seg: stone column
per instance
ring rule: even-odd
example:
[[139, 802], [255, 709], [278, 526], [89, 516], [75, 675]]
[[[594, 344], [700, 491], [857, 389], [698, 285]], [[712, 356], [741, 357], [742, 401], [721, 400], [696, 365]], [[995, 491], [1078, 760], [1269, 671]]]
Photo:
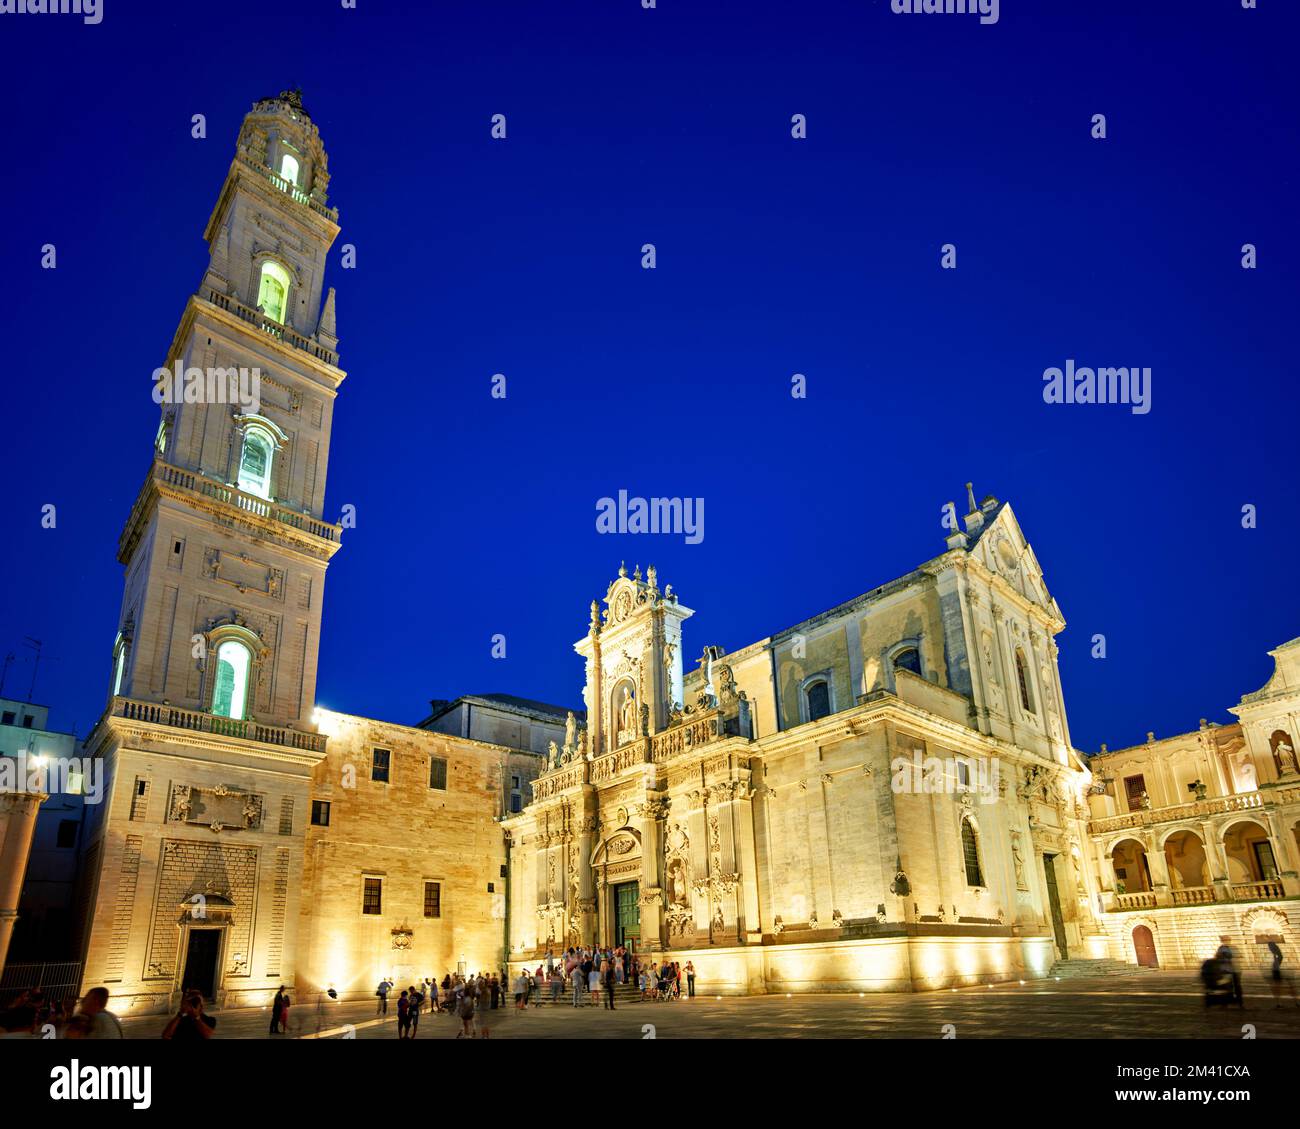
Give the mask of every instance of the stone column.
[[737, 798], [733, 805], [733, 836], [736, 846], [735, 853], [739, 887], [739, 931], [742, 940], [760, 941], [764, 927], [760, 906], [757, 855], [755, 846], [754, 815], [750, 790], [748, 784], [737, 784]]
[[19, 901], [40, 805], [48, 798], [44, 792], [0, 792], [0, 971], [3, 970], [12, 933], [18, 917]]
[[660, 858], [662, 851], [662, 838], [659, 821], [666, 815], [667, 806], [662, 799], [651, 798], [641, 806], [642, 868], [639, 893], [640, 897], [641, 943], [646, 951], [660, 951], [669, 943], [664, 931], [664, 913], [663, 880], [660, 874]]

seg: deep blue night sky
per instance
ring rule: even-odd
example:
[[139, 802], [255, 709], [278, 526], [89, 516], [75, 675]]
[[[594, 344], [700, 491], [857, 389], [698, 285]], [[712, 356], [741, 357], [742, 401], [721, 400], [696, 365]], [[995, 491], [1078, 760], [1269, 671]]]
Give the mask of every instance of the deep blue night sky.
[[[28, 693], [27, 634], [46, 642], [36, 699], [53, 705], [55, 727], [86, 732], [103, 706], [122, 590], [115, 543], [149, 463], [158, 417], [148, 382], [205, 267], [203, 232], [251, 102], [296, 85], [324, 137], [343, 231], [330, 257], [345, 380], [337, 403], [326, 516], [354, 504], [358, 519], [328, 573], [318, 699], [329, 708], [414, 723], [430, 698], [499, 691], [577, 705], [583, 670], [571, 647], [621, 560], [654, 564], [690, 608], [687, 651], [743, 645], [896, 577], [944, 550], [940, 505], [964, 500], [963, 482], [1012, 502], [1069, 625], [1057, 641], [1074, 742], [1087, 751], [1194, 728], [1267, 680], [1270, 648], [1300, 633], [1296, 361], [1297, 5], [1281, 0], [1129, 3], [1003, 0], [1000, 20], [891, 14], [887, 0], [681, 2], [445, 3], [105, 0], [105, 19], [0, 15], [0, 75], [6, 162], [0, 231], [8, 538], [0, 560], [0, 651], [18, 654], [5, 693]], [[1153, 368], [1153, 410], [1043, 404], [1042, 371], [1065, 362]], [[596, 535], [595, 501], [618, 492], [705, 498], [705, 539]], [[488, 137], [492, 114], [508, 115], [508, 141]], [[942, 243], [957, 244], [958, 270], [939, 269]], [[1259, 269], [1240, 269], [1242, 243], [1259, 246]], [[338, 269], [341, 244], [357, 245], [357, 270]], [[1107, 114], [1109, 139], [1090, 139], [1090, 116]], [[640, 269], [642, 243], [657, 244], [658, 270]], [[808, 140], [790, 138], [791, 114], [807, 114]], [[789, 396], [794, 372], [808, 375], [808, 399]], [[45, 242], [57, 245], [58, 269], [39, 269]], [[207, 115], [208, 139], [190, 138], [192, 114]], [[40, 528], [44, 503], [58, 505], [58, 529]], [[488, 395], [496, 372], [509, 378], [505, 402]], [[1089, 657], [1093, 633], [1107, 635], [1108, 658]], [[1245, 503], [1258, 506], [1258, 529], [1241, 528]], [[496, 632], [507, 635], [507, 659], [489, 655]]]

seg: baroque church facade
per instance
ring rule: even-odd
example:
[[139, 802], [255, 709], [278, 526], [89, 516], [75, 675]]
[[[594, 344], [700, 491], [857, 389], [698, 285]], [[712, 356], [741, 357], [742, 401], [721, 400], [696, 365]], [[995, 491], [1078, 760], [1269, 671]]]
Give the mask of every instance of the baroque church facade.
[[[264, 1005], [282, 983], [302, 995], [368, 996], [382, 976], [403, 982], [456, 970], [534, 967], [550, 947], [628, 943], [655, 959], [692, 959], [704, 992], [910, 990], [1045, 975], [1060, 958], [1146, 959], [1132, 938], [1150, 930], [1160, 962], [1192, 961], [1201, 946], [1193, 919], [1246, 941], [1280, 935], [1294, 960], [1298, 799], [1293, 753], [1300, 715], [1296, 644], [1278, 650], [1275, 683], [1239, 706], [1240, 732], [1195, 739], [1197, 781], [1161, 774], [1159, 743], [1110, 757], [1100, 774], [1071, 744], [1054, 639], [1065, 623], [1009, 504], [968, 494], [968, 512], [942, 553], [900, 578], [780, 633], [730, 652], [712, 645], [687, 664], [688, 609], [654, 570], [618, 573], [575, 647], [586, 663], [584, 709], [576, 714], [501, 694], [439, 701], [416, 727], [318, 709], [314, 687], [325, 574], [343, 533], [323, 512], [332, 412], [346, 373], [339, 367], [334, 290], [324, 287], [325, 258], [339, 230], [321, 136], [295, 91], [253, 105], [206, 229], [210, 263], [183, 313], [162, 368], [261, 372], [258, 401], [165, 397], [153, 458], [117, 547], [125, 581], [106, 709], [84, 749], [106, 764], [107, 798], [88, 815], [80, 906], [85, 986], [107, 985], [117, 1011], [169, 1010], [183, 988], [199, 987], [221, 1006]], [[1157, 855], [1198, 827], [1207, 860], [1199, 873], [1180, 853], [1178, 889]], [[1191, 805], [1177, 791], [1185, 782], [1206, 785]], [[1234, 817], [1248, 808], [1266, 843]], [[1141, 774], [1146, 801], [1128, 784]]]

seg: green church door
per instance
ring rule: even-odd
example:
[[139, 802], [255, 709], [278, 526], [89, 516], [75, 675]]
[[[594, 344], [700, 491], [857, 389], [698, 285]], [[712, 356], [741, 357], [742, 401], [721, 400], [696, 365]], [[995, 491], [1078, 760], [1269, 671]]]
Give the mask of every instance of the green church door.
[[612, 890], [615, 910], [615, 944], [635, 948], [640, 944], [639, 882], [632, 881], [615, 885]]

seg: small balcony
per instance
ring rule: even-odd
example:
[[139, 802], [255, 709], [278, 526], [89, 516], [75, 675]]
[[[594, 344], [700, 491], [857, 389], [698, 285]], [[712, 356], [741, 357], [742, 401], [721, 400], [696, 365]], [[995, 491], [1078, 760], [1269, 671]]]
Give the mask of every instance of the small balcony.
[[206, 712], [132, 699], [118, 696], [111, 700], [106, 716], [184, 731], [197, 732], [316, 753], [325, 752], [327, 737], [323, 734], [263, 724], [252, 719], [238, 720], [216, 716]]
[[333, 367], [338, 367], [338, 354], [315, 340], [298, 333], [291, 328], [271, 318], [258, 309], [248, 306], [229, 295], [209, 287], [204, 296], [209, 303], [231, 314], [274, 339], [304, 352]]

